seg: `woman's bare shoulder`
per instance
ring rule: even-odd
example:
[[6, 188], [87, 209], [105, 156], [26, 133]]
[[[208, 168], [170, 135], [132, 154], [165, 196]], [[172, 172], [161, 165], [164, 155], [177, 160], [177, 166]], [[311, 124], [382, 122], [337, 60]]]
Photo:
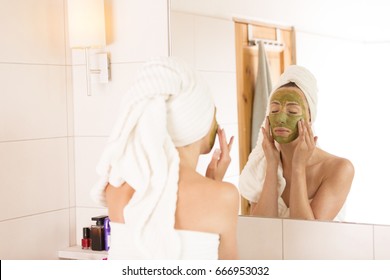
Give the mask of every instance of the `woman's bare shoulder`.
[[231, 200], [237, 200], [239, 195], [237, 187], [233, 184], [228, 182], [220, 181], [213, 180], [206, 177], [204, 177], [204, 186], [205, 188], [209, 188], [213, 190], [212, 194], [214, 195], [216, 199], [220, 200], [227, 202], [231, 202]]
[[237, 189], [233, 184], [226, 182], [216, 181], [198, 174], [181, 174], [188, 175], [180, 180], [179, 187], [177, 217], [177, 224], [178, 228], [197, 230], [201, 231], [221, 233], [231, 224], [233, 219], [238, 215], [239, 201], [239, 194]]
[[189, 191], [193, 194], [197, 193], [201, 195], [204, 202], [211, 201], [214, 203], [231, 203], [232, 201], [239, 200], [239, 195], [237, 187], [233, 184], [228, 182], [221, 181], [217, 181], [206, 177], [198, 173], [193, 172], [192, 174], [184, 173], [180, 174], [184, 177], [180, 180], [179, 187], [184, 191]]
[[324, 173], [325, 174], [326, 174], [328, 178], [336, 178], [345, 177], [353, 179], [354, 175], [354, 165], [349, 159], [325, 152], [324, 153], [322, 163], [322, 169]]
[[352, 163], [349, 159], [334, 155], [335, 154], [326, 153], [327, 155], [325, 156], [324, 165], [326, 165], [326, 167], [332, 170], [340, 170], [340, 169], [344, 171], [353, 171], [354, 169], [353, 163]]

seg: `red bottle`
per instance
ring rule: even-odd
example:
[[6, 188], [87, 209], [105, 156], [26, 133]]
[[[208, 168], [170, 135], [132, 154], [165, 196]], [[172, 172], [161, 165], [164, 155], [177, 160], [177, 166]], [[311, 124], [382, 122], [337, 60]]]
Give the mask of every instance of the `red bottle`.
[[90, 228], [88, 227], [84, 227], [83, 230], [83, 239], [81, 240], [82, 248], [83, 249], [90, 249], [91, 245], [90, 230]]

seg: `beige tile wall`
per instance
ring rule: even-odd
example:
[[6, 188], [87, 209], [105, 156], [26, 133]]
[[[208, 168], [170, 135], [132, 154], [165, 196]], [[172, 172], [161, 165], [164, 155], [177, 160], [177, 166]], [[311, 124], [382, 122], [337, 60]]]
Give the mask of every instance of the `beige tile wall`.
[[0, 222], [0, 235], [2, 239], [0, 243], [0, 256], [2, 260], [7, 259], [7, 260], [20, 259], [26, 260], [35, 259], [57, 259], [57, 250], [67, 247], [69, 244], [69, 209], [59, 210], [36, 214], [24, 217], [12, 219]]
[[390, 260], [390, 226], [384, 225], [361, 224], [317, 221], [309, 221], [286, 219], [276, 219], [242, 216], [238, 218], [238, 227], [237, 232], [239, 251], [239, 255], [241, 259], [255, 260], [368, 260]]
[[[150, 56], [168, 55], [168, 13], [166, 0], [129, 1], [119, 0], [106, 1], [107, 49], [111, 55], [112, 81], [107, 85], [93, 85], [93, 95], [87, 99], [85, 91], [84, 53], [67, 49], [66, 10], [66, 0], [17, 0], [1, 2], [0, 15], [2, 19], [0, 53], [0, 146], [1, 156], [0, 161], [2, 185], [0, 189], [0, 236], [17, 236], [25, 226], [29, 228], [35, 223], [42, 225], [31, 232], [32, 239], [27, 239], [22, 243], [2, 242], [0, 252], [0, 258], [35, 259], [55, 258], [58, 249], [80, 242], [81, 228], [90, 222], [90, 216], [101, 213], [103, 209], [95, 206], [86, 195], [96, 180], [94, 168], [98, 156], [114, 121], [117, 107], [138, 66]], [[61, 230], [61, 234], [48, 235], [54, 228]], [[40, 250], [33, 251], [38, 248], [33, 244], [39, 244]]]
[[360, 224], [336, 223], [332, 223], [317, 221], [311, 221], [287, 220], [283, 220], [283, 233], [284, 259], [321, 259], [325, 260], [338, 259], [338, 260], [345, 259], [353, 260], [360, 259], [366, 260], [373, 259], [373, 226]]
[[375, 259], [380, 260], [390, 260], [390, 226], [388, 225], [374, 225], [374, 251]]
[[279, 219], [256, 218], [247, 216], [240, 216], [238, 222], [238, 230], [237, 234], [239, 253], [239, 258], [247, 260], [255, 259], [270, 260], [283, 260], [283, 220]]
[[286, 219], [276, 219], [240, 216], [238, 224], [238, 240], [240, 259], [253, 259], [266, 260], [268, 259], [301, 260], [390, 260], [390, 226], [384, 225], [361, 224], [315, 221], [309, 221]]
[[1, 1], [0, 14], [1, 20], [0, 31], [1, 35], [0, 50], [0, 175], [1, 180], [0, 195], [0, 234], [3, 240], [0, 245], [0, 259], [56, 259], [56, 250], [68, 245], [70, 238], [70, 199], [72, 184], [70, 171], [73, 164], [70, 159], [72, 145], [68, 136], [69, 126], [68, 113], [71, 103], [68, 87], [69, 78], [66, 63], [64, 0], [16, 0], [14, 1]]

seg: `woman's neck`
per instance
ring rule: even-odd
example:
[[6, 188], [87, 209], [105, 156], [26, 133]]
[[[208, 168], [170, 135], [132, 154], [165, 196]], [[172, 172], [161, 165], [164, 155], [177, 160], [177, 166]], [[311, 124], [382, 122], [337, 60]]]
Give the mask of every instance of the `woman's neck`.
[[196, 143], [195, 143], [182, 147], [178, 147], [177, 149], [179, 153], [180, 161], [180, 165], [191, 169], [196, 170], [197, 165], [200, 153], [200, 146]]
[[[281, 156], [281, 160], [283, 168], [284, 169], [291, 169], [292, 165], [292, 160], [297, 143], [295, 141], [290, 143], [286, 144], [279, 145], [279, 148]], [[316, 159], [320, 156], [318, 148], [315, 148], [312, 155], [308, 161], [308, 165], [310, 165], [316, 162]]]
[[289, 143], [287, 144], [279, 144], [280, 153], [281, 157], [281, 160], [283, 168], [291, 168], [292, 160], [292, 159], [296, 145], [295, 143]]

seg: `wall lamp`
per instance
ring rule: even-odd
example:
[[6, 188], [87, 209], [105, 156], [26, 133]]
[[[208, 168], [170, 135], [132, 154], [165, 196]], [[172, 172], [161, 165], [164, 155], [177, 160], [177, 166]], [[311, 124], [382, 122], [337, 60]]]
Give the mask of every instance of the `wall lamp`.
[[[95, 83], [107, 83], [109, 79], [110, 75], [109, 61], [107, 53], [96, 53], [90, 57], [89, 50], [93, 48], [101, 48], [106, 45], [105, 26], [104, 0], [67, 0], [69, 43], [71, 49], [84, 49], [86, 65], [87, 91], [87, 95], [91, 96], [91, 79]], [[91, 68], [90, 58], [94, 59], [93, 64], [97, 67]]]

